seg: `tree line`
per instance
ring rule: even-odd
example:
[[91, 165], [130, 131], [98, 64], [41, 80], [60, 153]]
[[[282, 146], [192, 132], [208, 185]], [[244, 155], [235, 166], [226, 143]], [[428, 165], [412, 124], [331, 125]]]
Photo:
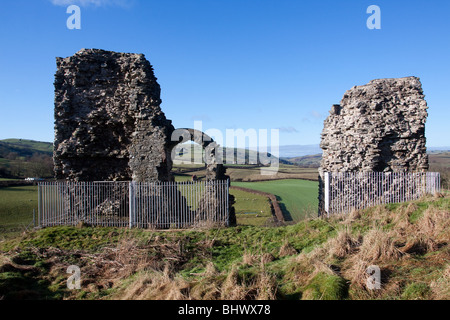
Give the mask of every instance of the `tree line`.
[[22, 179], [28, 177], [48, 178], [53, 177], [53, 161], [52, 156], [41, 153], [34, 153], [30, 156], [23, 156], [16, 152], [10, 152], [2, 158], [0, 156], [0, 178], [7, 178]]

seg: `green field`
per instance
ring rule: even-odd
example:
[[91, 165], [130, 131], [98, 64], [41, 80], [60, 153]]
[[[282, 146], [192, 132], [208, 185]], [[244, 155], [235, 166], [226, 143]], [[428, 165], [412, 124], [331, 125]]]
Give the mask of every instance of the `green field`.
[[235, 197], [235, 201], [234, 208], [235, 208], [237, 224], [240, 225], [265, 226], [270, 224], [270, 221], [273, 221], [272, 214], [268, 198], [262, 195], [255, 194], [247, 192], [240, 190], [230, 189], [230, 193]]
[[0, 240], [16, 236], [19, 233], [24, 232], [28, 226], [32, 228], [33, 216], [33, 209], [37, 212], [38, 205], [37, 186], [24, 186], [18, 187], [0, 188]]
[[[230, 177], [231, 181], [242, 182], [251, 182], [271, 180], [293, 179], [297, 179], [317, 181], [318, 179], [318, 168], [302, 168], [294, 165], [280, 164], [278, 170], [272, 175], [262, 175], [261, 172], [263, 168], [261, 166], [253, 165], [225, 165], [226, 169], [226, 174]], [[192, 175], [196, 175], [199, 179], [203, 179], [206, 176], [205, 165], [174, 165], [172, 171], [175, 177], [176, 181], [181, 181], [190, 180]]]
[[236, 186], [265, 192], [273, 194], [277, 197], [284, 214], [287, 221], [294, 221], [296, 222], [304, 219], [307, 217], [313, 217], [317, 216], [318, 200], [318, 183], [313, 181], [291, 179], [287, 180], [281, 180], [257, 182], [232, 182], [232, 186]]

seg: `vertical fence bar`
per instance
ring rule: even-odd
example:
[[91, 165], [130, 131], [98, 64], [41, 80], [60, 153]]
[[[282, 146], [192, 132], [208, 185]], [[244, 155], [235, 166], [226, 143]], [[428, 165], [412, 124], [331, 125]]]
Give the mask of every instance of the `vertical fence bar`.
[[41, 195], [42, 189], [42, 185], [40, 182], [38, 185], [38, 226], [41, 227], [42, 227], [41, 223], [41, 219], [42, 207], [41, 209], [42, 202]]
[[134, 223], [135, 205], [136, 196], [135, 189], [135, 182], [131, 181], [133, 182], [129, 182], [129, 226], [130, 229], [134, 227]]
[[440, 173], [437, 173], [436, 177], [438, 186], [438, 192], [441, 192], [441, 186]]
[[42, 190], [41, 190], [42, 208], [42, 216], [41, 214], [42, 220], [42, 227], [45, 227], [46, 221], [46, 213], [45, 192], [47, 188], [46, 187], [46, 183], [43, 183]]
[[330, 174], [329, 172], [325, 172], [324, 181], [325, 179], [325, 212], [327, 213], [327, 217], [331, 216], [330, 215], [330, 178]]

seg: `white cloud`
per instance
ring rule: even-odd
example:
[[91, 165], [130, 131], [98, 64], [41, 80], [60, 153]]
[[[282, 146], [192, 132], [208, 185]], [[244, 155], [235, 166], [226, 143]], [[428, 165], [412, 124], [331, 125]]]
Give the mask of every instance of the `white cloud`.
[[126, 7], [131, 6], [134, 1], [135, 0], [50, 0], [53, 5], [62, 6], [77, 5], [83, 7], [92, 6], [96, 7], [111, 6], [115, 6]]
[[323, 115], [320, 113], [314, 110], [310, 112], [312, 113], [311, 114], [314, 118], [319, 119], [323, 118]]
[[280, 128], [276, 128], [280, 130], [280, 132], [291, 133], [297, 133], [299, 132], [296, 128], [292, 127], [278, 127]]
[[205, 114], [197, 114], [199, 115], [195, 115], [191, 117], [191, 121], [202, 121], [204, 122], [211, 121], [211, 119], [209, 115]]

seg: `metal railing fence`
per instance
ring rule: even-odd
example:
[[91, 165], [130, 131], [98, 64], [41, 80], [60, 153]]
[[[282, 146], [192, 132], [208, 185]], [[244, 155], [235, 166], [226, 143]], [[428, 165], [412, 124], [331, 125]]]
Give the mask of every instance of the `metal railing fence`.
[[324, 183], [324, 195], [325, 211], [327, 215], [343, 213], [348, 213], [355, 209], [362, 209], [382, 204], [395, 203], [399, 203], [418, 199], [427, 194], [433, 194], [440, 191], [440, 174], [436, 172], [413, 173], [409, 172], [338, 172], [336, 173], [326, 172], [323, 179]]
[[185, 228], [200, 226], [209, 226], [228, 225], [229, 219], [229, 181], [215, 181], [138, 183], [134, 182], [41, 182], [38, 187], [38, 225], [42, 227], [66, 225], [76, 225], [81, 222], [91, 226], [152, 228], [154, 229]]

